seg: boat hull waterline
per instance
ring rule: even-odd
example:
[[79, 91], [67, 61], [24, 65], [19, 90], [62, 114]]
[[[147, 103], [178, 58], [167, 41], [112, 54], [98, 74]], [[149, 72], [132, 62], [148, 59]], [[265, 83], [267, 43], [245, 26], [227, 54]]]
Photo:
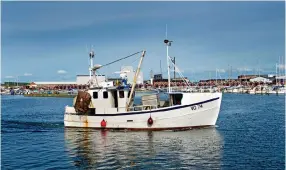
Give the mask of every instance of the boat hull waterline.
[[[104, 129], [127, 130], [177, 130], [190, 129], [200, 127], [215, 126], [219, 114], [221, 102], [222, 97], [220, 92], [220, 94], [211, 99], [192, 103], [187, 105], [179, 105], [168, 107], [150, 110], [151, 111], [136, 111], [123, 113], [109, 114], [80, 115], [76, 114], [74, 108], [66, 106], [64, 118], [64, 123], [65, 127], [78, 127], [87, 128]], [[151, 116], [153, 123], [148, 125], [148, 120]], [[104, 119], [106, 122], [106, 126], [102, 127], [101, 123]]]

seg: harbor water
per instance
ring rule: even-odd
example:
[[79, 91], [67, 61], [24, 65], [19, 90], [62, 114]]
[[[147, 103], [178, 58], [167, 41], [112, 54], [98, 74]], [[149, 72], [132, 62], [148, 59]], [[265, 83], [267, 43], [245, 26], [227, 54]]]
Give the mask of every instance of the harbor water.
[[217, 127], [174, 132], [170, 131], [153, 132], [115, 131], [103, 131], [90, 129], [70, 128], [65, 128], [63, 122], [64, 106], [72, 104], [72, 98], [25, 97], [21, 96], [2, 96], [1, 121], [2, 144], [1, 169], [285, 169], [285, 95], [279, 95], [223, 94], [221, 109], [217, 123]]

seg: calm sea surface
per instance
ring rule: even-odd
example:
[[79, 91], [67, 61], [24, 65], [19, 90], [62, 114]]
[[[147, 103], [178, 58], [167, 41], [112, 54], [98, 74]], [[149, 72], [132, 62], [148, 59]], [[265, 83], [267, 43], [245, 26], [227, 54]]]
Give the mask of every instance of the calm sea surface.
[[64, 106], [72, 104], [72, 98], [38, 98], [18, 96], [2, 96], [1, 121], [2, 142], [1, 149], [1, 169], [8, 169], [131, 169], [229, 169], [285, 169], [285, 96], [268, 95], [224, 94], [220, 113], [216, 128], [199, 129], [187, 131], [175, 132], [164, 131], [160, 132], [119, 132], [78, 129], [72, 129], [64, 128], [63, 120]]

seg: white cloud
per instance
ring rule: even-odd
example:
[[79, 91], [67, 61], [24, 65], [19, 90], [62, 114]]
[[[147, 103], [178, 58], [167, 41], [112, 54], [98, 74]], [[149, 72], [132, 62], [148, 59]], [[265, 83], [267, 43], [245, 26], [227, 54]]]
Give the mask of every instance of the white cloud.
[[15, 78], [12, 76], [7, 76], [4, 78]]
[[68, 72], [64, 70], [58, 70], [57, 73], [60, 74], [66, 74]]
[[30, 73], [24, 73], [24, 76], [32, 76], [32, 74]]

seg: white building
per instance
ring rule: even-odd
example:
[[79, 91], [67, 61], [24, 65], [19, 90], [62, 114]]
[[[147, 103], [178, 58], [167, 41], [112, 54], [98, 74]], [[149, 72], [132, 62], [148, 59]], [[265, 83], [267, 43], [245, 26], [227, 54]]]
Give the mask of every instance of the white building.
[[65, 89], [72, 88], [76, 86], [76, 82], [31, 82], [29, 86], [31, 88], [41, 88], [46, 87], [50, 88], [59, 87], [61, 89]]
[[33, 85], [65, 85], [76, 84], [76, 82], [33, 82]]
[[[83, 86], [88, 84], [89, 80], [89, 75], [77, 75], [76, 77], [76, 81], [70, 82], [35, 82], [34, 81], [33, 86], [37, 87], [40, 86], [68, 86], [66, 87], [73, 86]], [[126, 67], [122, 67], [121, 69], [125, 71], [128, 70], [129, 72], [127, 73], [128, 83], [132, 84], [135, 73], [131, 65]], [[105, 75], [96, 75], [96, 80], [95, 78], [94, 83], [102, 84], [102, 83], [107, 81]], [[143, 73], [141, 72], [140, 71], [137, 80], [137, 84], [143, 84]]]
[[[89, 75], [77, 75], [76, 80], [76, 84], [79, 85], [84, 85], [88, 83], [89, 81]], [[100, 84], [101, 82], [105, 82], [106, 80], [106, 79], [105, 75], [96, 75], [96, 77], [95, 81]]]
[[269, 83], [273, 82], [269, 79], [262, 77], [258, 77], [250, 79], [250, 82], [259, 82]]
[[[43, 86], [68, 86], [66, 87], [71, 86], [77, 86], [75, 85], [80, 86], [87, 85], [87, 84], [89, 81], [89, 75], [77, 75], [76, 80], [77, 81], [63, 82], [32, 82], [34, 83], [30, 84], [31, 88], [32, 86], [36, 87]], [[105, 82], [106, 80], [106, 79], [105, 75], [97, 75], [96, 77], [95, 84], [97, 80], [99, 82], [97, 83]]]
[[[132, 84], [134, 79], [135, 73], [136, 70], [135, 69], [134, 71], [132, 66], [122, 66], [121, 68], [121, 72], [122, 72], [126, 71], [127, 79], [128, 79], [127, 82], [128, 84]], [[143, 72], [140, 71], [138, 76], [137, 79], [136, 84], [143, 84]]]

